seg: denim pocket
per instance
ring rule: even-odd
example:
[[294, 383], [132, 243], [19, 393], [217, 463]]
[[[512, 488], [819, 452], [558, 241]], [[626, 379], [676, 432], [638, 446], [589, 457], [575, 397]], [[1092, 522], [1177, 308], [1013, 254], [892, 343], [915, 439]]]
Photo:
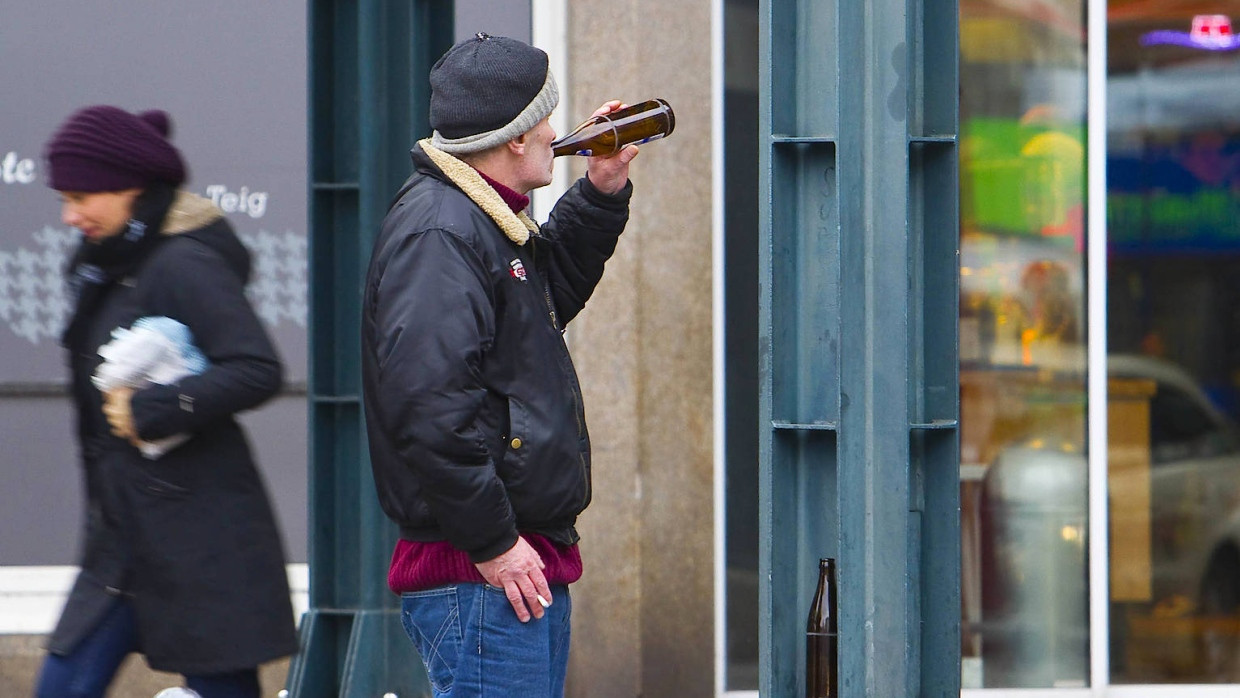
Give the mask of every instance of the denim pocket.
[[451, 691], [454, 680], [454, 670], [460, 655], [462, 640], [459, 604], [456, 585], [417, 592], [402, 593], [402, 623], [407, 634], [413, 642], [426, 668], [429, 679], [435, 691], [445, 693]]

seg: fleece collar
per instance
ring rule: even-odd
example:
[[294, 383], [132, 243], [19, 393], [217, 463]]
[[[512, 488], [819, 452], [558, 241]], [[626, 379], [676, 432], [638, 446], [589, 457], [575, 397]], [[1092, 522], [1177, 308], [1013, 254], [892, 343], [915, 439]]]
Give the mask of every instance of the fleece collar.
[[530, 234], [538, 231], [538, 225], [523, 212], [514, 213], [495, 189], [489, 185], [473, 167], [455, 157], [436, 148], [429, 139], [422, 139], [418, 144], [437, 167], [496, 223], [508, 238], [518, 245], [523, 245], [528, 241]]
[[167, 235], [173, 235], [201, 228], [222, 217], [222, 213], [211, 200], [202, 197], [185, 191], [178, 191], [165, 216], [161, 233]]

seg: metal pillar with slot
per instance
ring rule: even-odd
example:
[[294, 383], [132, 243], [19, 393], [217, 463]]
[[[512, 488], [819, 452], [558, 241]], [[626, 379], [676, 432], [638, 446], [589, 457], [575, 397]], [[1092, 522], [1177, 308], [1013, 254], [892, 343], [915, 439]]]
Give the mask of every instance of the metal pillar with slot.
[[761, 695], [773, 698], [804, 696], [804, 624], [820, 557], [835, 557], [839, 573], [839, 696], [958, 696], [960, 655], [957, 306], [958, 302], [958, 20], [956, 0], [762, 0], [761, 10], [760, 177], [760, 469], [760, 629]]
[[313, 0], [308, 4], [310, 35], [310, 281], [311, 310], [309, 404], [310, 609], [301, 624], [301, 647], [290, 668], [287, 690], [291, 698], [411, 698], [431, 695], [424, 671], [400, 623], [397, 600], [386, 588], [386, 569], [397, 533], [380, 509], [374, 492], [360, 401], [359, 330], [362, 282], [374, 238], [389, 201], [411, 169], [408, 151], [417, 137], [430, 131], [426, 121], [429, 87], [425, 78], [434, 60], [451, 45], [453, 3], [422, 0], [398, 3], [379, 0]]

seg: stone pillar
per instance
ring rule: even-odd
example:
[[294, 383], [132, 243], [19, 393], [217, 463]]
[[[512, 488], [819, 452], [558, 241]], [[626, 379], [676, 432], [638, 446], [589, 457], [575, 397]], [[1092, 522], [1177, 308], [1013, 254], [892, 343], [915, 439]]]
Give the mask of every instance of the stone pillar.
[[[586, 575], [574, 588], [574, 637], [567, 695], [594, 698], [645, 696], [714, 696], [714, 622], [712, 358], [711, 3], [707, 0], [671, 3], [654, 0], [576, 0], [568, 5], [570, 103], [561, 105], [576, 121], [610, 98], [632, 103], [654, 97], [666, 98], [676, 112], [677, 126], [671, 138], [646, 145], [630, 170], [635, 187], [630, 223], [597, 291], [569, 330], [569, 342], [582, 383], [593, 446], [593, 502], [579, 522]], [[584, 162], [566, 157], [556, 164], [584, 172]]]

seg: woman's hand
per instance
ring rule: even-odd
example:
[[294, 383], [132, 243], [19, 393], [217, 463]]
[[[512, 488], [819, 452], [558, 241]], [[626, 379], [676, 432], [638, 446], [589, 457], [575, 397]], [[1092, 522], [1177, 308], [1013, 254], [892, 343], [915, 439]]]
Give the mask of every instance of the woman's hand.
[[130, 401], [134, 390], [126, 387], [113, 389], [104, 393], [104, 399], [103, 412], [110, 426], [113, 434], [136, 445], [139, 439], [134, 428]]

